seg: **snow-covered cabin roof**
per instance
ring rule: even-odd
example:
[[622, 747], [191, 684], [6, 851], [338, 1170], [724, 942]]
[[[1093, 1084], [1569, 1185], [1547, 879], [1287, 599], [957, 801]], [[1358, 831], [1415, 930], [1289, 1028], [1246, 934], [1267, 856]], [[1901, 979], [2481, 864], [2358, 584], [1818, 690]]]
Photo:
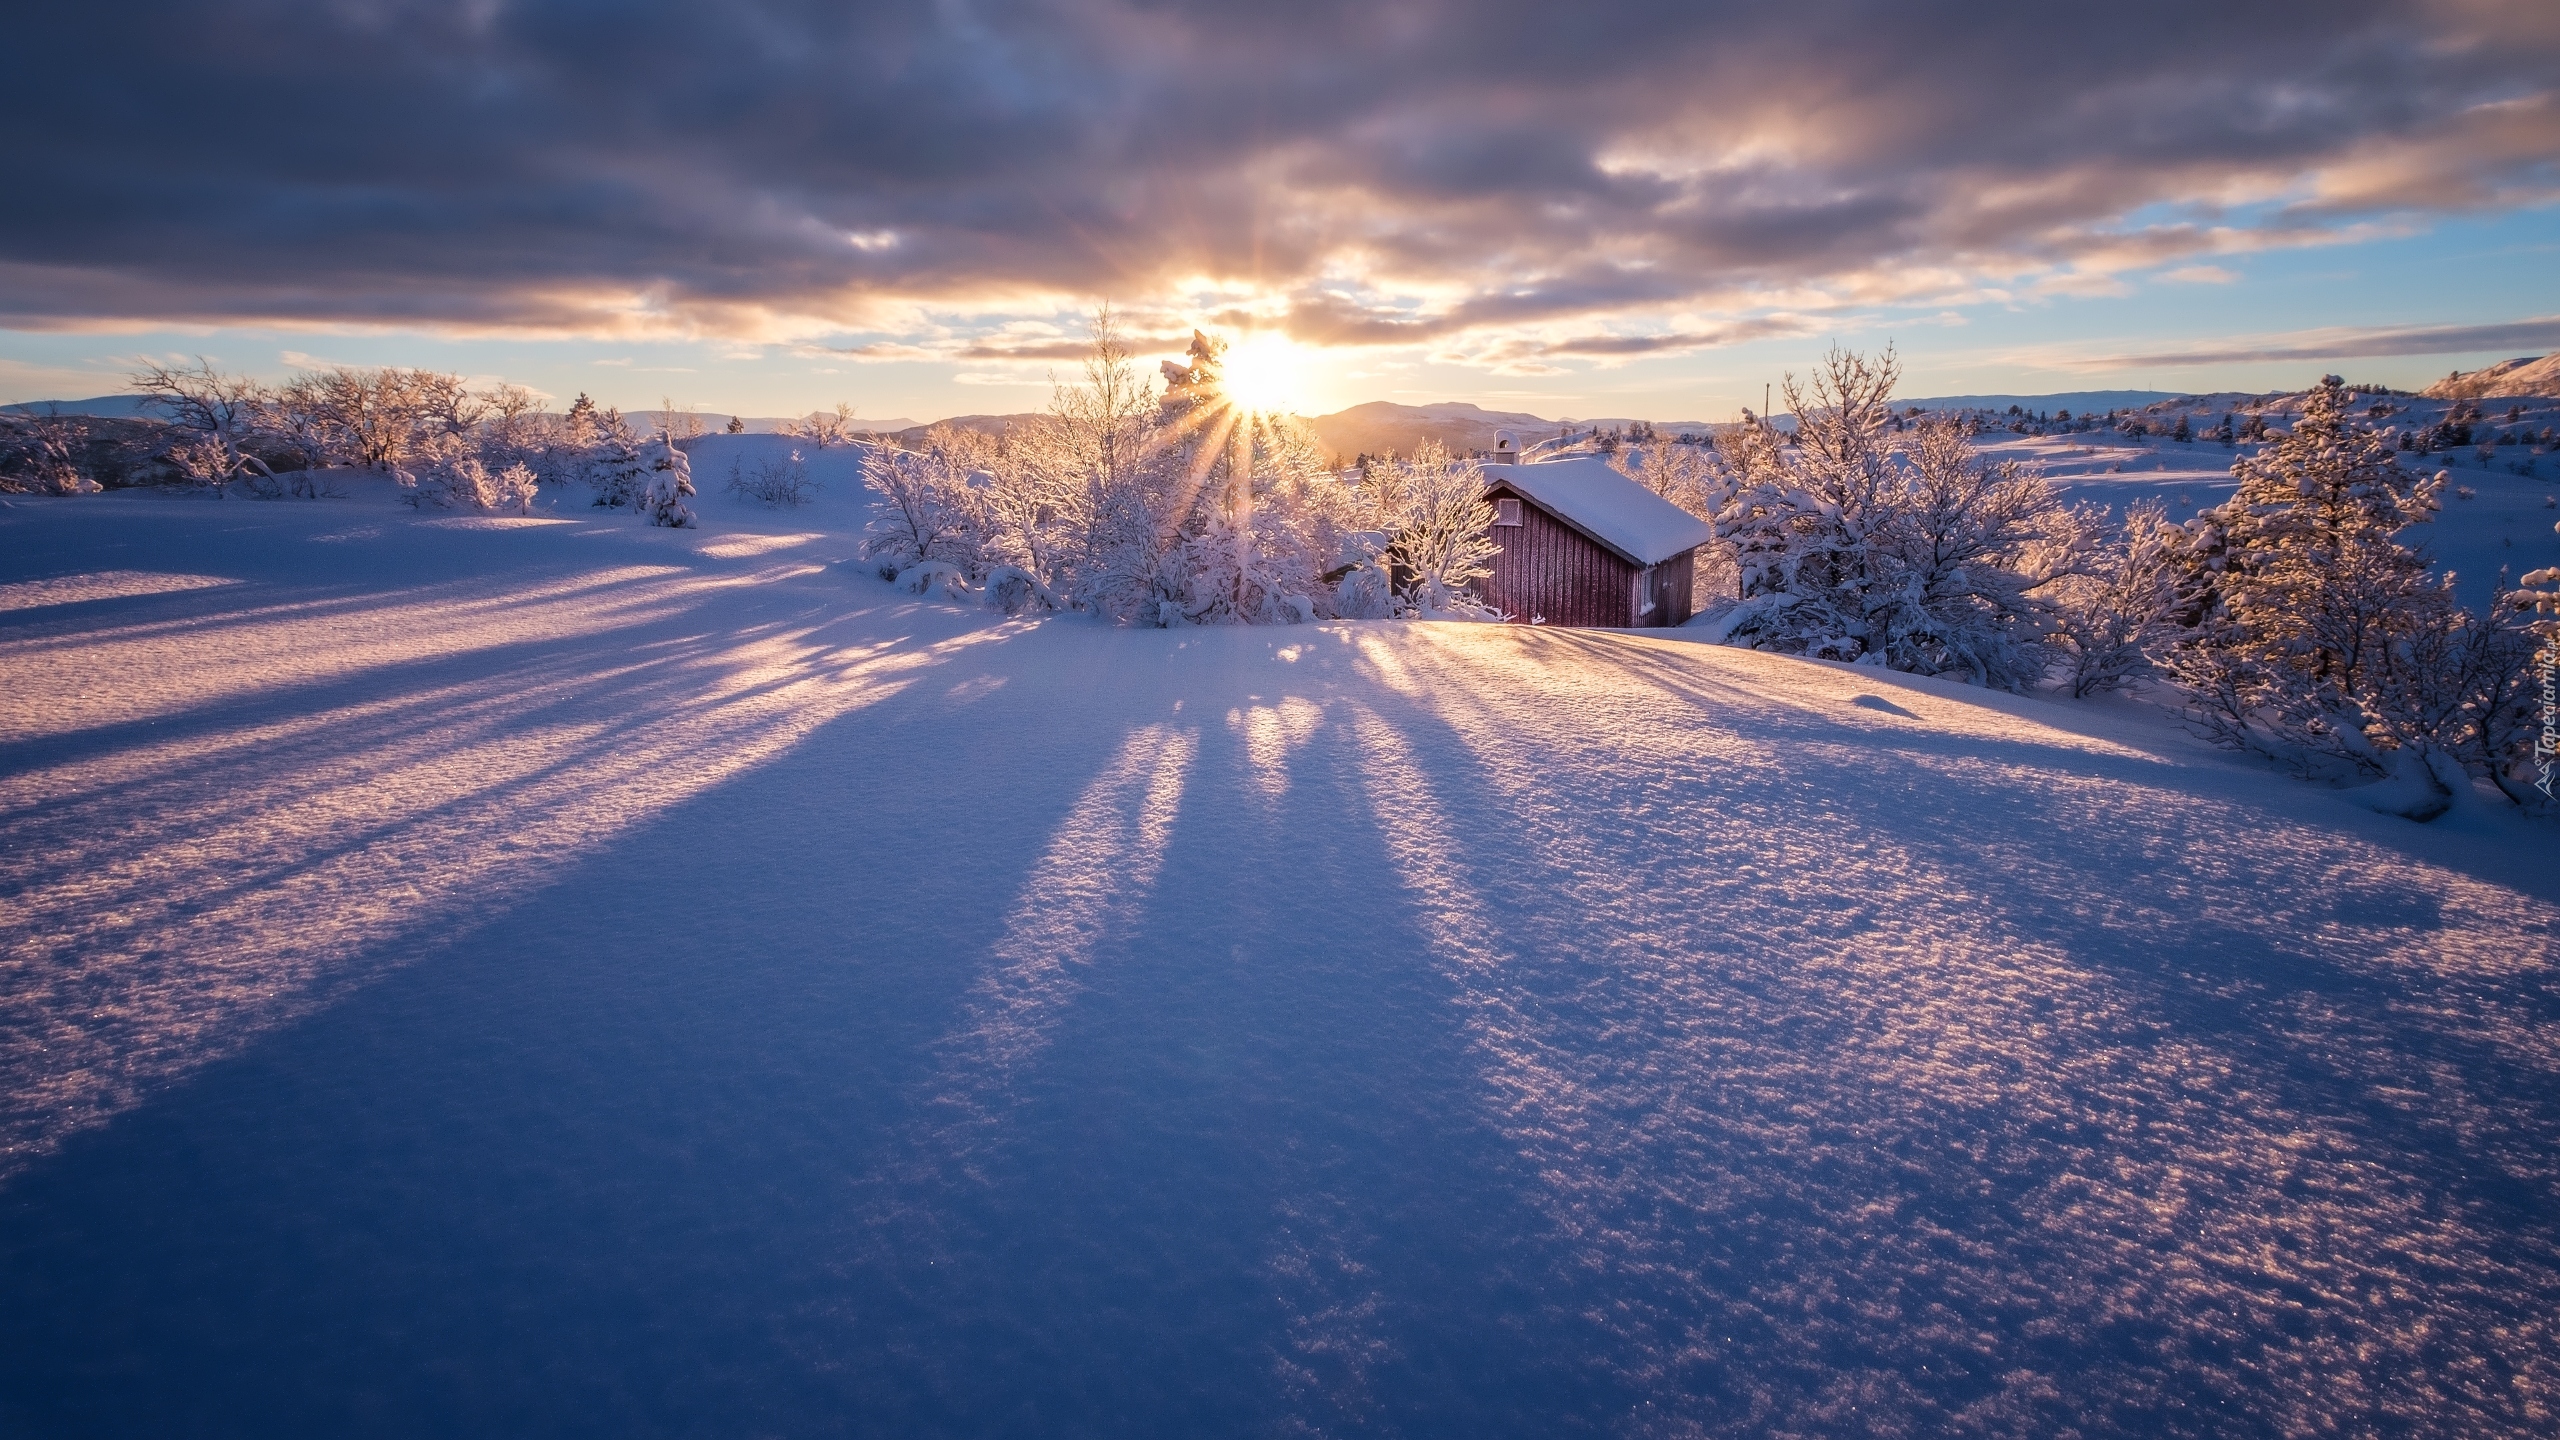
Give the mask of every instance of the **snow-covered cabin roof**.
[[1488, 485], [1509, 485], [1610, 550], [1640, 567], [1659, 564], [1706, 543], [1713, 537], [1708, 524], [1612, 469], [1598, 456], [1577, 456], [1536, 463], [1486, 465], [1482, 471]]

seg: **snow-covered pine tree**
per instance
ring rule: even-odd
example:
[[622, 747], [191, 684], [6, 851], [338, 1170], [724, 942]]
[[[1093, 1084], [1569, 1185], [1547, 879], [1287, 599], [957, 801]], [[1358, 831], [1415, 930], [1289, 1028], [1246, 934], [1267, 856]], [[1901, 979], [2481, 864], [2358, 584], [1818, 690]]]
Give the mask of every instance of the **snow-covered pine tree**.
[[598, 408], [587, 394], [579, 392], [563, 418], [562, 443], [573, 451], [583, 452], [592, 449], [603, 436]]
[[682, 502], [697, 493], [690, 477], [689, 457], [663, 433], [651, 446], [645, 484], [637, 496], [638, 511], [653, 525], [674, 528], [690, 527], [696, 522], [694, 512]]
[[2388, 808], [2430, 819], [2469, 790], [2465, 763], [2489, 763], [2464, 737], [2478, 730], [2479, 709], [2498, 702], [2479, 688], [2507, 619], [2476, 620], [2454, 604], [2447, 579], [2430, 573], [2425, 557], [2399, 540], [2401, 532], [2435, 514], [2446, 477], [2411, 477], [2380, 437], [2349, 422], [2347, 388], [2333, 375], [2308, 392], [2293, 431], [2232, 467], [2239, 487], [2231, 501], [2200, 516], [2190, 527], [2191, 574], [2199, 599], [2195, 627], [2170, 649], [2163, 666], [2187, 694], [2189, 713], [2207, 734], [2225, 744], [2266, 754], [2305, 774], [2388, 776], [2404, 796]]
[[583, 469], [595, 493], [593, 505], [615, 509], [635, 502], [650, 466], [642, 457], [638, 440], [617, 408], [608, 408], [593, 416], [596, 439], [587, 449]]

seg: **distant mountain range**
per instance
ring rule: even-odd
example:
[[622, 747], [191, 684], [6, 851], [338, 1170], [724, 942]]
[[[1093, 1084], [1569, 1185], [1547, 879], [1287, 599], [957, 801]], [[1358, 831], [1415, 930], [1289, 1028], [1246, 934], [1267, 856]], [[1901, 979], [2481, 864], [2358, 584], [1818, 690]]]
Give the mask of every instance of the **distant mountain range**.
[[150, 397], [138, 395], [109, 395], [84, 400], [38, 401], [0, 406], [0, 412], [39, 415], [47, 413], [100, 418], [154, 417], [159, 413], [149, 408], [153, 403]]
[[2180, 398], [2179, 393], [2147, 390], [2103, 390], [2034, 395], [2005, 394], [1928, 397], [1895, 400], [1897, 408], [1916, 406], [1926, 410], [1978, 409], [2004, 411], [2013, 404], [2025, 410], [2044, 412], [2068, 410], [2076, 414], [2121, 409], [2138, 409], [2158, 402]]
[[[1623, 430], [1637, 421], [1627, 417], [1546, 418], [1532, 413], [1488, 410], [1466, 401], [1411, 405], [1376, 400], [1306, 420], [1329, 455], [1345, 461], [1362, 454], [1411, 454], [1425, 443], [1435, 440], [1460, 453], [1491, 449], [1498, 431], [1511, 430], [1524, 445], [1595, 428]], [[1983, 394], [1896, 399], [1897, 408], [2004, 411], [2013, 405], [2029, 412], [2139, 410], [2172, 401], [2223, 407], [2251, 398], [2235, 394], [2203, 396], [2152, 390], [2098, 390], [2035, 395]], [[2514, 360], [2445, 379], [2423, 393], [2436, 400], [2501, 396], [2560, 396], [2560, 355]], [[42, 401], [0, 407], [4, 411], [123, 418], [152, 415], [147, 396], [111, 395], [82, 400]], [[1030, 413], [963, 415], [932, 423], [999, 435], [1037, 417]], [[854, 420], [854, 428], [912, 444], [932, 426], [902, 417]], [[800, 417], [741, 416], [748, 433], [774, 433]], [[1667, 434], [1704, 433], [1720, 422], [1654, 420], [1649, 423]], [[700, 417], [707, 431], [720, 431], [729, 417], [704, 411]]]

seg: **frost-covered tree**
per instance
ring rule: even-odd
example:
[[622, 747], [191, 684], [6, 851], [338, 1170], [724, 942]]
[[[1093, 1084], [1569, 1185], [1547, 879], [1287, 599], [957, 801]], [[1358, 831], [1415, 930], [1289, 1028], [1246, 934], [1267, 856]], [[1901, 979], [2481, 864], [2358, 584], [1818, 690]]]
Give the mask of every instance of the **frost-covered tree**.
[[696, 522], [694, 512], [682, 502], [697, 493], [691, 479], [689, 458], [663, 433], [652, 445], [645, 482], [636, 500], [640, 513], [653, 525], [674, 528], [690, 527]]
[[2091, 522], [2065, 507], [2039, 474], [2021, 464], [1981, 460], [1962, 418], [1928, 417], [1897, 435], [1889, 401], [1899, 368], [1891, 350], [1875, 359], [1834, 349], [1806, 384], [1789, 375], [1784, 387], [1797, 424], [1792, 437], [1757, 421], [1719, 436], [1714, 477], [1700, 507], [1714, 528], [1711, 574], [1732, 576], [1734, 595], [1705, 607], [1709, 629], [1729, 643], [1930, 673], [1951, 673], [1998, 688], [2023, 689], [2037, 682], [2054, 656], [2055, 585], [2081, 567]]
[[1022, 434], [1011, 465], [996, 473], [997, 537], [1063, 601], [1130, 624], [1280, 623], [1324, 614], [1327, 588], [1317, 578], [1338, 537], [1329, 517], [1331, 477], [1304, 425], [1285, 417], [1254, 414], [1225, 394], [1220, 340], [1197, 333], [1185, 362], [1167, 364], [1162, 397], [1141, 377], [1107, 310], [1099, 313], [1080, 383], [1059, 384], [1048, 416]]
[[848, 403], [839, 402], [832, 410], [817, 410], [796, 421], [786, 422], [778, 428], [783, 435], [804, 440], [817, 449], [856, 443], [859, 432], [855, 425], [856, 409]]
[[0, 492], [65, 496], [97, 493], [102, 487], [84, 469], [83, 459], [90, 435], [85, 423], [50, 411], [42, 415], [0, 415]]
[[1258, 413], [1235, 402], [1226, 390], [1223, 372], [1224, 341], [1195, 331], [1185, 363], [1165, 362], [1165, 393], [1158, 419], [1164, 475], [1162, 516], [1169, 524], [1170, 592], [1164, 598], [1157, 623], [1286, 623], [1316, 618], [1320, 537], [1310, 502], [1312, 488], [1331, 480], [1305, 427], [1286, 417]]
[[2128, 507], [2122, 543], [2114, 547], [2089, 546], [2085, 572], [2063, 580], [2056, 590], [2056, 617], [2067, 653], [2062, 683], [2070, 695], [2079, 699], [2115, 689], [2150, 670], [2151, 654], [2170, 636], [2183, 607], [2181, 554], [2186, 532], [2168, 519], [2164, 505], [2144, 500]]
[[1494, 512], [1481, 468], [1471, 459], [1453, 456], [1441, 443], [1432, 440], [1419, 447], [1411, 461], [1382, 460], [1369, 465], [1350, 514], [1362, 528], [1350, 537], [1355, 559], [1339, 571], [1336, 607], [1343, 615], [1409, 618], [1491, 618], [1497, 615], [1480, 601], [1478, 583], [1492, 574], [1490, 562], [1499, 549], [1491, 536]]
[[1918, 673], [1966, 675], [1976, 683], [2019, 692], [2039, 682], [2054, 657], [2051, 640], [2059, 619], [2050, 588], [2083, 570], [2092, 538], [2090, 518], [2063, 506], [2039, 472], [2015, 461], [1985, 462], [1958, 425], [1932, 421], [1918, 425], [1902, 458], [1899, 483], [1889, 488], [1871, 536], [1884, 561], [1874, 569], [1885, 583], [1866, 592], [1868, 634], [1890, 668]]
[[564, 416], [561, 437], [562, 444], [572, 451], [583, 452], [595, 446], [602, 437], [600, 414], [597, 406], [587, 394], [580, 392], [575, 398]]
[[983, 544], [986, 531], [981, 483], [973, 483], [973, 477], [984, 473], [989, 444], [984, 437], [943, 424], [931, 428], [914, 451], [877, 445], [863, 455], [862, 473], [873, 500], [861, 554], [877, 563], [885, 579], [927, 564], [951, 567], [964, 581], [976, 581], [984, 565]]
[[2503, 702], [2488, 677], [2508, 671], [2517, 619], [2509, 609], [2476, 619], [2454, 603], [2448, 582], [2399, 536], [2437, 511], [2446, 477], [2418, 478], [2399, 468], [2386, 442], [2347, 420], [2348, 391], [2334, 375], [2308, 393], [2295, 427], [2257, 456], [2236, 461], [2237, 494], [2191, 526], [2192, 571], [2201, 599], [2194, 627], [2169, 653], [2164, 666], [2187, 694], [2190, 713], [2205, 732], [2222, 743], [2268, 755], [2305, 774], [2391, 776], [2408, 798], [2392, 808], [2429, 819], [2468, 792], [2470, 771], [2500, 764], [2483, 735]]
[[192, 367], [172, 367], [155, 362], [129, 378], [133, 387], [151, 399], [167, 417], [175, 436], [167, 458], [190, 481], [213, 489], [217, 496], [226, 494], [229, 485], [244, 478], [275, 484], [275, 471], [247, 447], [262, 429], [262, 417], [271, 398], [265, 387], [251, 379], [219, 372], [200, 356]]
[[696, 439], [704, 433], [704, 424], [697, 408], [689, 405], [680, 405], [671, 398], [662, 396], [660, 409], [650, 414], [648, 422], [663, 435], [676, 440]]
[[273, 397], [278, 426], [320, 464], [346, 465], [388, 473], [435, 463], [449, 441], [468, 441], [488, 407], [459, 376], [417, 369], [338, 367], [297, 375]]
[[501, 384], [485, 395], [476, 447], [483, 462], [503, 470], [521, 465], [538, 479], [558, 463], [554, 455], [560, 444], [557, 422], [543, 411], [540, 398], [522, 385]]
[[1624, 449], [1608, 460], [1612, 468], [1691, 514], [1707, 519], [1712, 509], [1713, 468], [1709, 456], [1696, 446], [1666, 443], [1654, 438], [1650, 438], [1640, 447]]

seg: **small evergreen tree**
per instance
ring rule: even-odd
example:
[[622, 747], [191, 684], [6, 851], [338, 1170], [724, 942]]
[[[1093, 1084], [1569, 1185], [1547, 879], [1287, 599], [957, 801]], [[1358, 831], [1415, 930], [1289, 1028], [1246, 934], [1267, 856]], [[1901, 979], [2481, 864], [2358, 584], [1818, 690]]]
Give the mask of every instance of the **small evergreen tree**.
[[649, 466], [643, 461], [636, 437], [618, 409], [609, 408], [592, 417], [596, 438], [587, 451], [586, 469], [588, 480], [595, 490], [594, 505], [614, 509], [634, 503]]
[[649, 457], [646, 484], [637, 497], [639, 509], [652, 525], [680, 528], [693, 526], [696, 516], [682, 501], [696, 494], [690, 475], [689, 459], [668, 437], [662, 435], [654, 444], [655, 453]]
[[598, 409], [588, 395], [582, 392], [576, 396], [564, 418], [562, 437], [564, 445], [573, 451], [582, 452], [592, 449], [603, 438], [601, 420]]

